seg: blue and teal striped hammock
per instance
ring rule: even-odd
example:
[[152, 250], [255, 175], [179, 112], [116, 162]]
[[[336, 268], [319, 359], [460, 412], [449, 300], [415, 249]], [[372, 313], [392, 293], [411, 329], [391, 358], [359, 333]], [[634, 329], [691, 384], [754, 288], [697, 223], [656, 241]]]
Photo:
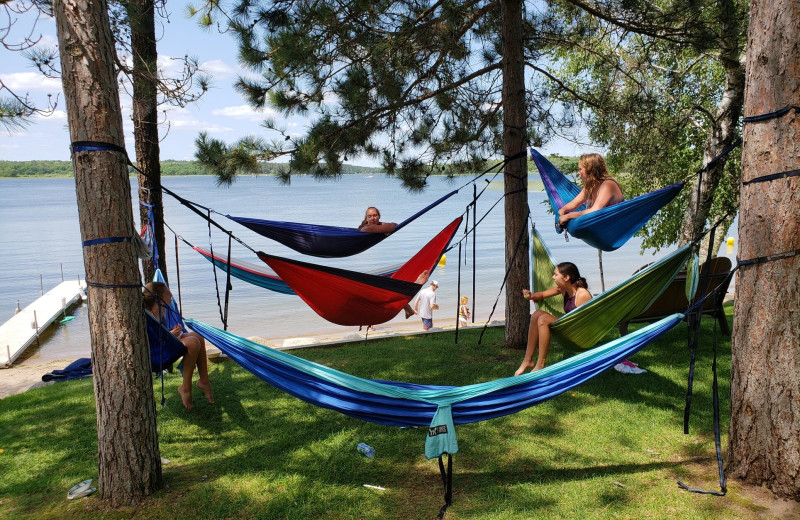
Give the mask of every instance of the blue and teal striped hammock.
[[623, 337], [554, 364], [540, 371], [493, 381], [457, 387], [396, 382], [360, 378], [259, 344], [195, 320], [186, 320], [187, 326], [201, 335], [244, 368], [273, 386], [311, 404], [336, 411], [352, 417], [379, 424], [402, 427], [427, 426], [425, 454], [429, 460], [445, 453], [453, 454], [458, 451], [455, 424], [466, 424], [512, 414], [537, 404], [571, 389], [629, 357], [674, 327], [684, 319], [683, 314], [675, 314]]
[[[379, 243], [388, 236], [384, 233], [369, 233], [360, 231], [356, 228], [352, 228], [291, 222], [266, 220], [244, 217], [225, 215], [226, 217], [239, 223], [261, 235], [276, 241], [294, 250], [307, 255], [328, 258], [334, 258], [351, 256], [364, 251]], [[455, 189], [397, 225], [394, 234], [399, 230], [457, 193]]]
[[[582, 240], [591, 246], [604, 251], [614, 251], [623, 245], [653, 217], [658, 211], [675, 197], [685, 185], [680, 182], [590, 213], [568, 221], [566, 231], [573, 236]], [[531, 156], [540, 174], [551, 206], [555, 215], [556, 230], [561, 233], [562, 229], [558, 222], [558, 210], [577, 196], [581, 190], [541, 154], [532, 148]], [[583, 204], [575, 211], [581, 211], [586, 208]]]

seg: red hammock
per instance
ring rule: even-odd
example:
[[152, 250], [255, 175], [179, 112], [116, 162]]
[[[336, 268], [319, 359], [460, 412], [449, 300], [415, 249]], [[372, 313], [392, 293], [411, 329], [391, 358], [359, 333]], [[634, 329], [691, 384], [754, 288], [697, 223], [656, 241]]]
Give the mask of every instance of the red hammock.
[[423, 286], [414, 282], [425, 269], [432, 272], [461, 224], [462, 217], [458, 217], [444, 229], [390, 277], [367, 274], [293, 260], [258, 252], [259, 258], [270, 266], [285, 283], [290, 287], [319, 315], [330, 322], [345, 326], [374, 325], [387, 322], [397, 315]]

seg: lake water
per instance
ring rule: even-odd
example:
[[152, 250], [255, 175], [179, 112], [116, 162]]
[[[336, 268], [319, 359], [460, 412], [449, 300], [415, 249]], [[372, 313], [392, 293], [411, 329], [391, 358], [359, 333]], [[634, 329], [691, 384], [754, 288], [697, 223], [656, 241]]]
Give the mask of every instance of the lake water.
[[[430, 187], [422, 194], [409, 194], [396, 179], [378, 175], [345, 175], [338, 181], [319, 182], [304, 176], [295, 176], [287, 187], [268, 176], [242, 177], [230, 188], [216, 186], [213, 176], [166, 177], [162, 184], [183, 197], [225, 214], [258, 218], [357, 227], [368, 205], [379, 206], [384, 220], [398, 222], [469, 180], [465, 178], [452, 182], [440, 177], [429, 178]], [[0, 320], [11, 318], [18, 304], [23, 308], [64, 279], [84, 279], [84, 273], [74, 179], [0, 179], [0, 229], [7, 242], [0, 250]], [[341, 327], [325, 322], [298, 297], [276, 293], [233, 279], [229, 305], [229, 330], [242, 336], [256, 336], [276, 341], [282, 338], [335, 335], [358, 329]], [[500, 295], [493, 319], [504, 318], [504, 294], [500, 289], [504, 273], [504, 222], [502, 201], [478, 226], [476, 264], [472, 265], [472, 241], [462, 250], [460, 294], [469, 296], [475, 305], [476, 323], [485, 321]], [[304, 260], [363, 272], [406, 261], [449, 222], [464, 211], [472, 196], [471, 185], [461, 189], [458, 194], [370, 250], [350, 258]], [[183, 314], [221, 327], [212, 264], [180, 241], [178, 250]], [[552, 230], [553, 217], [547, 213], [544, 193], [529, 192], [532, 215], [556, 260], [576, 262], [594, 294], [601, 292], [597, 251], [574, 239], [567, 242]], [[54, 326], [43, 339], [41, 347], [27, 356], [45, 361], [89, 356], [90, 348], [86, 305], [74, 309], [74, 321]], [[602, 253], [606, 288], [625, 280], [635, 269], [668, 253], [640, 253], [640, 240], [635, 238], [615, 252]], [[432, 277], [441, 283], [437, 295], [441, 309], [434, 314], [436, 325], [454, 324], [458, 303], [458, 249], [448, 252], [445, 264], [437, 268]], [[164, 194], [166, 223], [187, 241], [208, 250], [209, 232], [206, 221]], [[256, 250], [298, 259], [302, 256], [217, 214], [214, 219]], [[502, 195], [501, 181], [492, 182], [477, 204], [479, 219]], [[167, 260], [172, 289], [176, 295], [174, 235], [167, 229]], [[227, 238], [214, 227], [211, 239], [216, 254], [227, 255]], [[417, 325], [418, 317], [407, 321], [401, 316], [379, 327], [378, 331]], [[234, 242], [233, 257], [255, 263], [261, 262], [249, 250]], [[217, 270], [221, 294], [224, 298], [224, 272]], [[471, 282], [476, 273], [475, 302]], [[135, 182], [132, 178], [132, 197], [136, 200]], [[463, 235], [463, 225], [456, 238]], [[733, 258], [731, 247], [726, 253]]]

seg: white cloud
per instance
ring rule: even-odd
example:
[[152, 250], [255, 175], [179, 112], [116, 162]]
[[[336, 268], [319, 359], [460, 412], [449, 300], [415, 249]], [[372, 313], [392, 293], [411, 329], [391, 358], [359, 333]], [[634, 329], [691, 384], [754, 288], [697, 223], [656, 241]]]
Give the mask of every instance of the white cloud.
[[19, 95], [29, 91], [42, 91], [55, 94], [60, 92], [62, 87], [60, 79], [50, 78], [44, 76], [40, 73], [34, 72], [7, 73], [2, 75], [3, 83], [10, 89]]
[[223, 79], [235, 76], [238, 74], [238, 69], [231, 66], [221, 60], [211, 60], [200, 63], [201, 71], [212, 76], [213, 79]]
[[58, 46], [58, 42], [55, 35], [47, 34], [43, 34], [37, 43], [37, 47], [50, 49]]
[[254, 121], [261, 121], [268, 117], [277, 115], [277, 113], [274, 109], [267, 108], [257, 111], [250, 106], [245, 104], [246, 105], [231, 106], [212, 110], [212, 115], [224, 117], [228, 117], [238, 119], [242, 119]]
[[54, 112], [48, 115], [37, 114], [33, 117], [38, 120], [55, 121], [61, 121], [67, 119], [67, 115], [66, 111], [62, 110], [55, 110]]

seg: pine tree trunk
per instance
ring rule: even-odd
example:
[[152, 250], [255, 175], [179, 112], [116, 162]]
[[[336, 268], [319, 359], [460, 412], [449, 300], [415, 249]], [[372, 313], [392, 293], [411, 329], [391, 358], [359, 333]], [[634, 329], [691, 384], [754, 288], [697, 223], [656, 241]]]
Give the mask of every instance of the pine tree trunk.
[[[505, 168], [504, 187], [506, 197], [504, 202], [505, 214], [505, 263], [508, 274], [506, 285], [505, 342], [508, 348], [525, 348], [529, 318], [529, 303], [521, 297], [521, 289], [529, 287], [529, 240], [527, 228], [528, 199], [527, 194], [527, 159], [523, 156], [508, 163]], [[503, 75], [502, 97], [504, 124], [503, 147], [505, 157], [512, 157], [526, 150], [526, 125], [522, 14], [522, 0], [501, 0]]]
[[[766, 486], [779, 496], [800, 501], [800, 334], [800, 255], [740, 267], [736, 285], [731, 384], [731, 418], [728, 453], [729, 474], [748, 483]], [[754, 116], [773, 112], [791, 105], [800, 106], [800, 4], [795, 0], [758, 0], [751, 3], [746, 67], [745, 116]], [[800, 176], [743, 185], [740, 190], [739, 261], [800, 250]], [[785, 116], [743, 124], [742, 181], [747, 182], [762, 176], [800, 169], [800, 116], [791, 110]]]
[[[164, 251], [165, 238], [162, 199], [162, 193], [159, 187], [161, 177], [158, 126], [157, 71], [157, 49], [155, 29], [155, 9], [153, 0], [133, 0], [126, 4], [131, 30], [131, 45], [133, 64], [133, 90], [132, 109], [137, 167], [145, 174], [138, 174], [139, 192], [140, 201], [153, 205], [154, 221], [150, 222], [148, 215], [148, 208], [140, 205], [140, 223], [142, 228], [147, 225], [153, 226], [159, 257], [159, 266], [163, 274], [167, 277], [166, 262]], [[144, 261], [143, 272], [146, 280], [152, 280], [155, 271], [152, 261]]]
[[[138, 268], [133, 241], [113, 241], [93, 245], [83, 245], [84, 261], [89, 292], [88, 307], [97, 413], [99, 482], [100, 497], [109, 500], [113, 507], [134, 504], [163, 485], [147, 341]], [[114, 43], [109, 27], [107, 3], [70, 0], [55, 0], [53, 4], [59, 41], [63, 84], [71, 141], [107, 142], [124, 147], [121, 112], [114, 68]], [[126, 159], [122, 153], [108, 151], [78, 151], [73, 158], [82, 241], [111, 238], [130, 238], [135, 234]]]

